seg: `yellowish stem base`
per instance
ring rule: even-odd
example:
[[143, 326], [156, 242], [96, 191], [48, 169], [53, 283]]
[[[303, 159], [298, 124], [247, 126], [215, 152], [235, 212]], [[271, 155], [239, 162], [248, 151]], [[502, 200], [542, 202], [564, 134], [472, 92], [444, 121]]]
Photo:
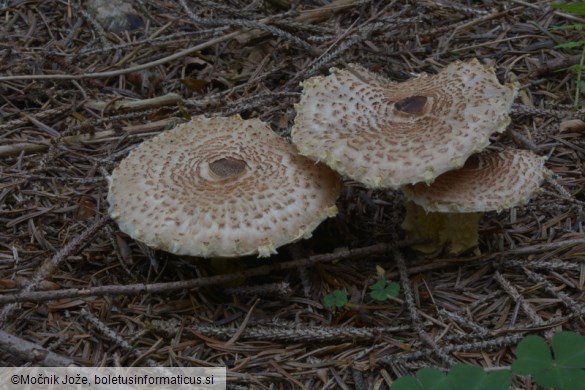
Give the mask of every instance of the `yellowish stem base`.
[[451, 255], [457, 255], [469, 250], [478, 246], [478, 229], [479, 221], [482, 215], [481, 213], [444, 213], [432, 212], [428, 213], [421, 207], [410, 201], [406, 205], [407, 212], [402, 227], [407, 233], [408, 238], [414, 240], [424, 242], [422, 243], [413, 245], [413, 249], [426, 256], [435, 256], [443, 253]]

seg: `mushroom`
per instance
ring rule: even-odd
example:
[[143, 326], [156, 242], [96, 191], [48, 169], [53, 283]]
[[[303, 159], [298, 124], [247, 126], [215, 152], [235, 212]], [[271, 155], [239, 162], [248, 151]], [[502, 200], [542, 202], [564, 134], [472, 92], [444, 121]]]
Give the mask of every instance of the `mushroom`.
[[337, 214], [335, 202], [340, 190], [340, 177], [325, 165], [316, 163], [298, 154], [294, 147], [270, 130], [268, 125], [256, 119], [244, 120], [236, 116], [225, 118], [195, 117], [190, 121], [142, 143], [122, 161], [109, 178], [109, 211], [122, 231], [152, 247], [181, 255], [209, 257], [229, 257], [257, 254], [261, 257], [267, 257], [276, 252], [276, 248], [302, 238], [309, 238], [313, 230], [325, 219]]
[[373, 188], [398, 188], [406, 184], [421, 182], [431, 183], [440, 174], [461, 167], [469, 156], [484, 149], [488, 144], [490, 134], [504, 131], [510, 120], [508, 114], [517, 90], [516, 84], [500, 85], [492, 68], [481, 64], [474, 59], [468, 62], [453, 62], [435, 76], [422, 76], [400, 83], [388, 80], [354, 64], [345, 69], [332, 68], [329, 77], [312, 77], [303, 83], [304, 88], [300, 102], [296, 105], [297, 115], [292, 132], [292, 140], [302, 154], [318, 161], [322, 161], [340, 173]]
[[448, 172], [440, 176], [430, 185], [420, 183], [403, 187], [403, 191], [408, 199], [406, 217], [402, 226], [412, 239], [425, 241], [426, 243], [414, 245], [414, 249], [428, 255], [434, 255], [446, 248], [449, 253], [458, 254], [478, 246], [478, 224], [482, 212], [503, 210], [527, 203], [534, 196], [539, 192], [540, 185], [549, 173], [544, 167], [545, 159], [525, 150], [506, 150], [471, 156], [461, 169]]

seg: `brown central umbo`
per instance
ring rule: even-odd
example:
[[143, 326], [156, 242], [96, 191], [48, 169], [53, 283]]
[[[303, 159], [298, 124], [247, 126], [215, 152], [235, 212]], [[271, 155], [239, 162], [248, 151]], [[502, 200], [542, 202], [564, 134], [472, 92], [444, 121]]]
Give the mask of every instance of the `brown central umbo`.
[[412, 114], [421, 114], [425, 107], [427, 101], [427, 97], [415, 95], [416, 96], [411, 96], [401, 100], [397, 101], [394, 106], [396, 110], [401, 111], [405, 113]]
[[234, 158], [228, 157], [226, 158], [222, 158], [214, 161], [209, 164], [209, 168], [214, 174], [220, 178], [227, 178], [239, 175], [246, 169], [247, 165], [244, 161]]

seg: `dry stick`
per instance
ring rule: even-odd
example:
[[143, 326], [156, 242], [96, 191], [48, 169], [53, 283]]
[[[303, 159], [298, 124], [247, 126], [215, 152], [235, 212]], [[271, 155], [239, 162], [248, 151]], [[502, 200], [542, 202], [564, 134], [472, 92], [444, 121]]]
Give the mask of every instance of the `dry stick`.
[[[71, 145], [83, 143], [98, 142], [106, 141], [111, 137], [119, 137], [120, 133], [114, 130], [107, 130], [89, 134], [84, 134], [67, 136], [61, 138], [61, 142], [65, 144]], [[23, 152], [38, 152], [46, 150], [50, 147], [49, 142], [51, 141], [46, 141], [47, 143], [19, 143], [4, 145], [0, 145], [0, 157], [5, 157], [13, 155], [17, 155]], [[123, 126], [122, 130], [129, 134], [143, 134], [161, 130], [169, 125], [175, 119], [166, 119], [137, 126]]]
[[[74, 108], [72, 105], [67, 105], [57, 108], [44, 110], [39, 112], [35, 113], [34, 117], [38, 120], [44, 120], [50, 117], [64, 114]], [[6, 123], [0, 124], [0, 133], [13, 129], [26, 124], [30, 122], [28, 116], [17, 119], [12, 120]]]
[[[84, 309], [81, 309], [80, 314], [81, 317], [92, 325], [102, 334], [108, 338], [116, 344], [120, 348], [125, 352], [129, 353], [138, 358], [141, 358], [141, 353], [137, 350], [122, 337], [92, 314]], [[159, 367], [159, 364], [150, 359], [147, 358], [143, 360], [147, 366], [152, 367]]]
[[[365, 3], [363, 0], [335, 0], [329, 4], [315, 9], [301, 11], [299, 16], [293, 20], [298, 23], [312, 24], [330, 18], [334, 12]], [[244, 33], [237, 37], [237, 40], [242, 43], [258, 38], [267, 34], [258, 30], [252, 30]]]
[[443, 360], [446, 364], [451, 365], [455, 364], [455, 360], [448, 355], [444, 350], [439, 348], [435, 342], [424, 329], [423, 324], [419, 316], [418, 310], [416, 306], [412, 289], [408, 275], [407, 268], [403, 255], [399, 250], [394, 250], [393, 253], [397, 266], [400, 275], [400, 279], [404, 294], [406, 307], [410, 316], [412, 326], [415, 331], [421, 338], [424, 342], [431, 346], [433, 353]]
[[114, 285], [84, 288], [75, 288], [51, 291], [25, 291], [20, 293], [0, 295], [0, 304], [33, 301], [37, 302], [65, 298], [77, 298], [93, 296], [114, 295], [138, 295], [144, 293], [156, 293], [173, 291], [185, 289], [194, 289], [214, 285], [232, 282], [244, 278], [269, 274], [275, 271], [313, 265], [326, 262], [364, 256], [388, 253], [396, 247], [409, 246], [411, 242], [404, 241], [393, 245], [384, 243], [371, 246], [327, 254], [317, 255], [302, 259], [279, 263], [273, 263], [255, 268], [242, 272], [232, 274], [220, 275], [177, 282], [145, 284], [141, 283], [122, 286]]
[[[333, 62], [353, 46], [368, 39], [374, 32], [386, 29], [391, 28], [388, 22], [369, 23], [384, 11], [383, 10], [392, 6], [395, 1], [388, 4], [376, 15], [371, 18], [360, 26], [355, 33], [350, 36], [344, 41], [339, 44], [340, 41], [346, 38], [349, 33], [355, 30], [354, 26], [357, 22], [357, 20], [343, 33], [333, 42], [329, 46], [325, 51], [302, 71], [297, 74], [293, 79], [287, 82], [287, 85], [296, 84], [302, 79], [311, 76], [320, 69]], [[393, 15], [391, 19], [399, 19], [402, 13], [409, 8], [404, 6], [403, 10]], [[349, 70], [356, 76], [361, 79], [359, 74], [348, 67]]]
[[542, 244], [538, 244], [534, 245], [517, 248], [495, 253], [488, 257], [492, 258], [496, 256], [507, 255], [522, 255], [536, 253], [542, 253], [548, 251], [580, 244], [585, 244], [585, 238], [581, 238], [577, 239], [572, 239]]
[[[457, 25], [455, 29], [448, 35], [443, 45], [441, 45], [446, 51], [452, 39], [458, 31], [464, 30], [477, 24], [486, 21], [493, 19], [499, 18], [506, 15], [522, 9], [521, 7], [517, 7], [501, 11], [495, 11], [491, 13], [482, 15], [476, 18]], [[475, 46], [480, 46], [489, 45], [512, 39], [501, 39], [503, 40], [498, 40], [480, 44]], [[469, 49], [466, 48], [462, 50]]]
[[[329, 341], [352, 340], [375, 340], [382, 336], [409, 330], [410, 326], [406, 325], [391, 327], [370, 327], [362, 328], [346, 326], [332, 327], [334, 326], [314, 326], [300, 325], [296, 323], [290, 323], [287, 327], [279, 326], [267, 326], [259, 325], [247, 327], [239, 336], [243, 339], [287, 341], [317, 341], [322, 342]], [[237, 329], [232, 328], [215, 326], [207, 324], [197, 324], [184, 329], [208, 336], [225, 339], [234, 335]], [[167, 326], [161, 321], [152, 321], [153, 328], [166, 333], [170, 333]]]
[[279, 282], [275, 283], [265, 284], [260, 285], [244, 286], [232, 287], [224, 289], [225, 294], [232, 294], [238, 296], [269, 296], [275, 298], [284, 298], [292, 294], [292, 290], [288, 282]]
[[237, 341], [245, 330], [246, 327], [255, 308], [260, 301], [259, 299], [256, 299], [254, 303], [248, 312], [241, 324], [229, 340], [225, 342], [226, 347], [227, 346], [231, 345]]
[[169, 56], [151, 62], [127, 68], [104, 72], [86, 73], [77, 75], [65, 74], [41, 75], [30, 75], [8, 76], [0, 77], [0, 82], [4, 81], [25, 80], [79, 80], [89, 78], [105, 78], [112, 77], [135, 72], [151, 68], [189, 55], [195, 52], [200, 51], [216, 44], [221, 43], [235, 37], [240, 34], [240, 31], [236, 31], [229, 34], [208, 41], [190, 48], [185, 49]]
[[523, 310], [533, 322], [537, 325], [542, 325], [543, 321], [538, 314], [530, 304], [526, 302], [522, 296], [517, 290], [508, 280], [503, 277], [499, 271], [496, 271], [494, 275], [496, 280], [504, 290], [514, 301], [514, 302], [519, 303]]
[[[530, 7], [538, 10], [544, 13], [550, 10], [548, 7], [544, 7], [538, 4], [535, 4], [521, 0], [511, 0], [511, 2], [521, 5], [525, 7]], [[585, 19], [582, 18], [577, 15], [575, 15], [552, 9], [553, 13], [557, 16], [582, 23], [585, 23]]]
[[[447, 324], [435, 318], [421, 310], [417, 309], [418, 314], [423, 317], [427, 319], [431, 323], [433, 323], [444, 328], [447, 328], [448, 326]], [[391, 296], [388, 296], [387, 300], [395, 302], [401, 305], [405, 305], [405, 301], [399, 298]], [[409, 268], [408, 273], [411, 274], [410, 270]], [[423, 326], [425, 325], [424, 323]]]
[[569, 309], [576, 315], [581, 315], [585, 314], [585, 306], [579, 303], [572, 298], [567, 294], [559, 290], [550, 282], [543, 276], [524, 267], [523, 270], [527, 275], [530, 280], [536, 283], [543, 284], [544, 288], [548, 293], [552, 295], [558, 299]]
[[[516, 344], [524, 337], [524, 333], [519, 333], [486, 340], [482, 340], [468, 343], [447, 345], [440, 348], [446, 353], [474, 351], [486, 351], [496, 349], [501, 349]], [[434, 349], [425, 349], [414, 352], [399, 353], [387, 356], [380, 357], [377, 361], [384, 364], [394, 364], [398, 362], [408, 361], [425, 357], [434, 352]]]
[[[28, 294], [36, 294], [32, 290], [36, 289], [40, 283], [52, 274], [58, 266], [66, 257], [74, 254], [84, 246], [89, 243], [92, 235], [96, 233], [99, 229], [105, 225], [109, 218], [104, 216], [101, 216], [80, 234], [72, 239], [58, 252], [48, 261], [43, 264], [37, 271], [23, 291], [17, 294], [12, 294], [16, 297]], [[0, 326], [1, 328], [9, 317], [18, 306], [19, 299], [2, 302], [5, 303], [10, 303], [2, 308], [0, 312]]]
[[[565, 190], [563, 190], [564, 192], [562, 193], [565, 193], [569, 194], [569, 197], [562, 195], [557, 192], [548, 191], [546, 190], [542, 190], [539, 194], [547, 195], [557, 199], [562, 200], [575, 205], [579, 205], [581, 206], [585, 205], [585, 202], [577, 200], [577, 199]], [[554, 186], [559, 186], [561, 185], [557, 182], [551, 181], [550, 184]], [[552, 183], [554, 182], [555, 184]]]
[[157, 112], [158, 108], [152, 108], [152, 109], [133, 111], [123, 112], [119, 114], [104, 116], [97, 118], [88, 119], [61, 132], [62, 138], [76, 134], [78, 131], [77, 135], [92, 133], [93, 129], [107, 123], [112, 123], [118, 121], [126, 121], [135, 119], [139, 119], [140, 123], [136, 125], [122, 126], [122, 129], [129, 133], [134, 133], [148, 128], [156, 130], [154, 127], [163, 124], [164, 127], [173, 124], [172, 117], [167, 117], [162, 120], [151, 122], [144, 122], [143, 118], [151, 116]]
[[83, 106], [94, 109], [99, 111], [108, 110], [121, 111], [125, 110], [134, 111], [145, 110], [182, 103], [182, 97], [175, 93], [170, 93], [152, 98], [136, 100], [137, 99], [120, 99], [112, 102], [108, 101], [88, 100]]
[[[242, 35], [244, 30], [238, 30], [220, 37], [215, 38], [195, 46], [188, 48], [166, 57], [147, 63], [127, 68], [104, 72], [86, 73], [77, 75], [65, 74], [41, 75], [28, 75], [8, 76], [0, 77], [0, 82], [4, 81], [25, 80], [79, 80], [89, 78], [107, 78], [135, 72], [158, 66], [180, 58], [184, 57], [212, 46]], [[329, 17], [332, 9], [336, 9], [337, 4], [341, 4], [338, 6], [347, 7], [361, 3], [359, 0], [338, 0], [330, 4], [315, 10], [314, 18], [298, 18], [304, 21], [318, 20]], [[258, 21], [260, 23], [264, 23], [270, 21], [269, 17]]]
[[288, 98], [298, 98], [302, 94], [293, 92], [270, 92], [272, 93], [261, 94], [243, 98], [231, 103], [227, 104], [225, 108], [211, 115], [212, 116], [229, 116], [247, 110], [253, 109], [262, 106], [266, 106], [268, 103]]
[[54, 367], [65, 367], [75, 365], [75, 361], [55, 353], [34, 343], [15, 336], [6, 332], [0, 330], [0, 349], [8, 352], [25, 360], [35, 366]]
[[178, 0], [188, 16], [194, 23], [208, 27], [218, 27], [223, 26], [238, 27], [248, 29], [256, 29], [281, 38], [288, 41], [293, 44], [308, 51], [310, 53], [317, 54], [318, 50], [300, 38], [288, 32], [267, 24], [255, 20], [243, 19], [219, 18], [208, 18], [200, 17], [192, 11], [190, 7], [187, 5], [185, 0]]
[[447, 310], [442, 308], [438, 310], [440, 315], [444, 316], [460, 325], [460, 326], [469, 328], [478, 335], [485, 336], [489, 334], [489, 330], [472, 320], [467, 318], [465, 318], [458, 313]]
[[536, 260], [514, 259], [504, 259], [499, 261], [497, 265], [499, 267], [506, 268], [519, 267], [533, 269], [557, 270], [572, 271], [580, 271], [581, 263], [577, 262], [558, 260], [559, 259], [545, 260]]
[[[459, 266], [480, 261], [490, 261], [497, 257], [504, 257], [508, 255], [524, 255], [536, 253], [541, 253], [565, 247], [568, 247], [579, 244], [585, 244], [585, 238], [583, 239], [573, 239], [549, 243], [526, 246], [489, 254], [475, 257], [450, 259], [435, 259], [431, 262], [418, 266], [410, 267], [406, 270], [409, 275], [424, 272], [455, 266]], [[552, 269], [575, 270], [579, 270], [579, 265], [574, 263], [557, 261], [543, 261], [533, 260], [527, 261], [510, 259], [500, 261], [499, 266], [507, 268], [516, 266], [534, 268]], [[386, 279], [392, 279], [401, 275], [396, 271], [385, 273]]]
[[568, 110], [557, 110], [531, 107], [524, 105], [515, 103], [512, 106], [511, 114], [515, 115], [538, 116], [550, 117], [559, 119], [571, 117], [578, 116], [579, 112], [572, 111]]

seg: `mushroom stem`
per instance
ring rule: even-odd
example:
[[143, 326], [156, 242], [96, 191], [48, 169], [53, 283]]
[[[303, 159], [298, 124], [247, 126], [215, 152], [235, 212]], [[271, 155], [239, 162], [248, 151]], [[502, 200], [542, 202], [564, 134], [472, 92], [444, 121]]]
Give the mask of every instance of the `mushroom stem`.
[[409, 239], [423, 242], [420, 244], [415, 244], [412, 248], [418, 252], [426, 256], [436, 256], [443, 252], [453, 255], [457, 255], [477, 247], [478, 243], [478, 228], [482, 213], [455, 213], [427, 212], [420, 206], [409, 200], [406, 205], [407, 212], [402, 227], [407, 233]]

